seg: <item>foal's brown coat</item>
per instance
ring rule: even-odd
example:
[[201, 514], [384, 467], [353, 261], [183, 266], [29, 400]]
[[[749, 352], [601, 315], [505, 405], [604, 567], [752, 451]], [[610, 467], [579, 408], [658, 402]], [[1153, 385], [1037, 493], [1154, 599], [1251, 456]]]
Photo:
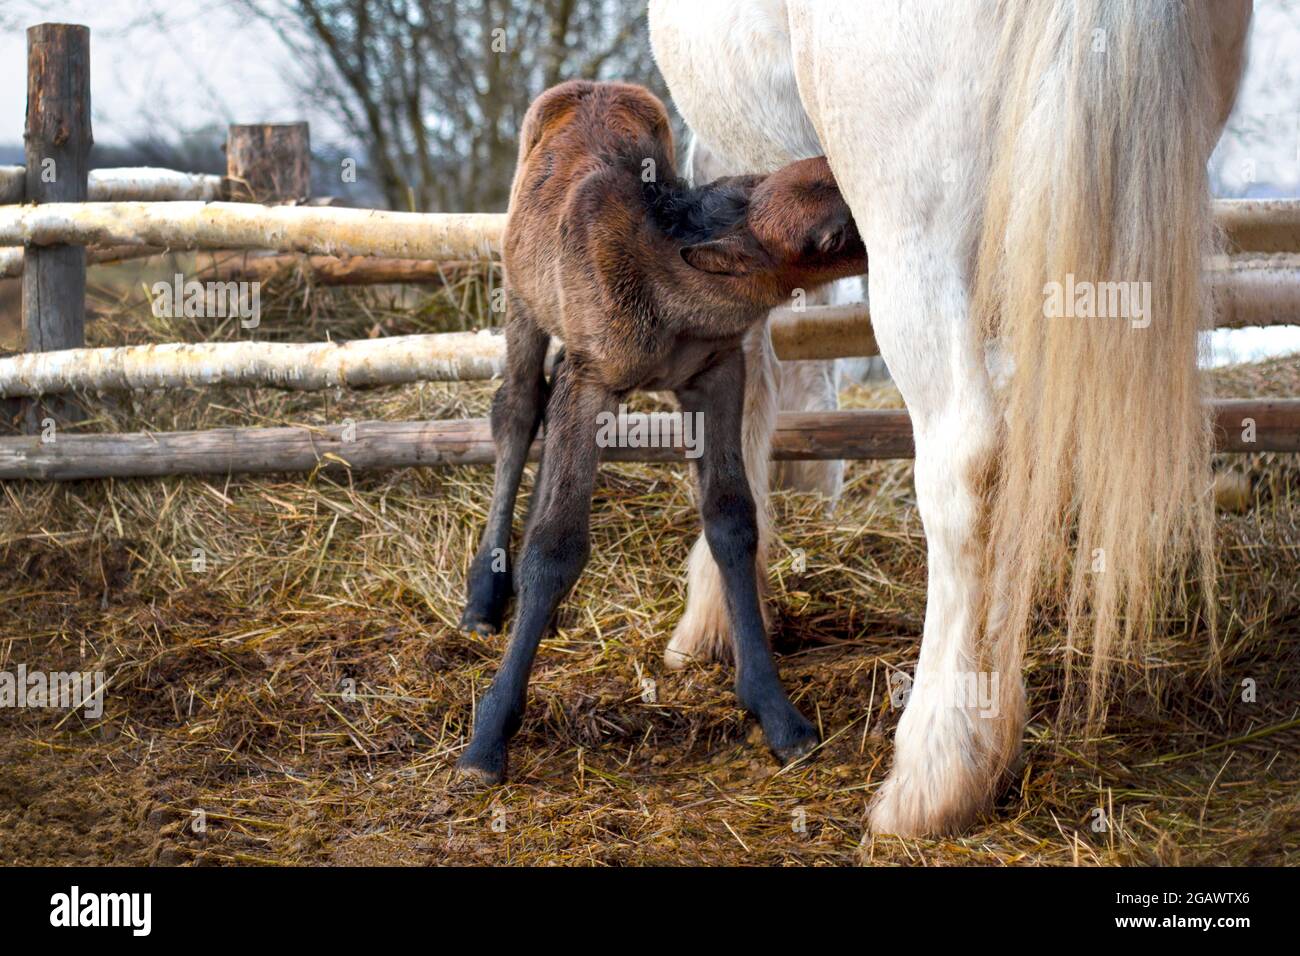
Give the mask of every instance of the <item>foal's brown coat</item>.
[[[734, 635], [738, 698], [760, 721], [771, 747], [782, 760], [797, 759], [816, 745], [816, 733], [784, 694], [768, 648], [757, 597], [755, 508], [744, 470], [740, 439], [744, 377], [741, 336], [795, 290], [866, 271], [866, 251], [823, 158], [797, 162], [769, 176], [732, 177], [693, 190], [676, 178], [668, 117], [660, 101], [639, 86], [575, 81], [556, 87], [535, 100], [525, 119], [505, 238], [508, 369], [493, 406], [492, 423], [498, 458], [489, 523], [469, 574], [469, 596], [461, 625], [484, 634], [499, 628], [513, 586], [518, 590], [518, 607], [505, 659], [478, 709], [472, 740], [458, 767], [490, 784], [504, 779], [507, 741], [522, 719], [528, 674], [543, 630], [589, 557], [588, 516], [598, 459], [598, 418], [635, 389], [673, 390], [685, 414], [698, 413], [703, 421], [703, 450], [697, 466], [705, 534], [723, 576]], [[525, 458], [545, 412], [547, 424], [543, 461], [532, 500], [517, 573], [511, 574], [508, 557], [511, 517]], [[548, 387], [543, 363], [552, 334], [564, 340], [564, 357]]]

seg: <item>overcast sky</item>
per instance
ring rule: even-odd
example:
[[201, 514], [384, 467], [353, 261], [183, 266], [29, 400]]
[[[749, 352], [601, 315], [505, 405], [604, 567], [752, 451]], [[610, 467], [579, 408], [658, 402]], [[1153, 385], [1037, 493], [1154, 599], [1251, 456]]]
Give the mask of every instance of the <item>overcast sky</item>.
[[1300, 0], [1257, 0], [1249, 47], [1250, 60], [1235, 113], [1229, 123], [1229, 130], [1213, 160], [1226, 194], [1236, 194], [1246, 187], [1245, 180], [1254, 175], [1256, 181], [1272, 183], [1283, 195], [1300, 195]]
[[247, 17], [220, 0], [0, 0], [0, 143], [21, 142], [25, 105], [26, 25], [44, 21], [80, 23], [92, 30], [92, 118], [96, 141], [108, 145], [155, 134], [162, 139], [210, 124], [310, 120], [314, 135], [329, 139], [340, 135], [330, 117], [314, 109], [293, 89], [293, 61], [269, 24]]

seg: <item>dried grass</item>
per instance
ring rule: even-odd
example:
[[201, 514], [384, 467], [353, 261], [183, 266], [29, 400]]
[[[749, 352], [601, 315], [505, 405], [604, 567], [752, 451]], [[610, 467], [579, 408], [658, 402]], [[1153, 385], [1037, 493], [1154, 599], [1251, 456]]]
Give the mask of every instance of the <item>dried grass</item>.
[[[1223, 662], [1216, 672], [1190, 618], [1164, 620], [1146, 670], [1126, 661], [1105, 735], [1086, 737], [1055, 721], [1063, 681], [1059, 637], [1048, 625], [1027, 661], [1032, 706], [1020, 779], [987, 820], [953, 841], [864, 840], [864, 809], [888, 767], [895, 721], [887, 675], [914, 667], [925, 601], [924, 537], [914, 507], [909, 462], [854, 463], [834, 517], [805, 495], [778, 494], [774, 503], [783, 546], [773, 569], [781, 672], [798, 706], [818, 723], [826, 742], [809, 765], [780, 772], [731, 696], [728, 672], [716, 666], [666, 672], [659, 655], [684, 602], [681, 574], [696, 527], [685, 470], [677, 466], [606, 465], [597, 488], [591, 564], [538, 657], [526, 724], [512, 746], [512, 782], [495, 792], [465, 796], [448, 789], [448, 768], [465, 742], [474, 700], [495, 667], [504, 642], [456, 632], [464, 573], [488, 502], [486, 469], [410, 470], [337, 479], [325, 475], [5, 485], [0, 489], [0, 668], [105, 670], [110, 682], [102, 721], [56, 711], [0, 710], [0, 861], [7, 863], [959, 864], [1286, 863], [1300, 847], [1300, 667], [1300, 470], [1291, 456], [1259, 455], [1222, 461], [1252, 480], [1250, 510], [1218, 518], [1223, 567]], [[103, 401], [88, 428], [116, 429], [483, 415], [490, 385], [401, 387], [331, 395], [209, 390]], [[482, 289], [420, 300], [288, 284], [264, 292], [263, 335], [302, 340], [454, 327], [474, 318]], [[231, 337], [240, 332], [152, 319], [139, 293], [100, 298], [94, 344]], [[1240, 396], [1300, 395], [1294, 361], [1221, 372], [1220, 392]], [[900, 405], [891, 387], [850, 388], [844, 400], [854, 407]], [[1241, 682], [1256, 682], [1257, 702], [1242, 702]], [[1099, 808], [1110, 826], [1093, 830]]]

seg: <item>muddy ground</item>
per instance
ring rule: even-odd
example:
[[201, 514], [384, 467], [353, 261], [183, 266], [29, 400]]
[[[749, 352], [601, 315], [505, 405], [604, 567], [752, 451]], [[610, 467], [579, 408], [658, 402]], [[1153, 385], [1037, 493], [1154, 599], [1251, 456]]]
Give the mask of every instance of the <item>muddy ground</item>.
[[[684, 602], [681, 573], [696, 527], [688, 478], [679, 466], [606, 466], [595, 497], [593, 562], [539, 654], [526, 722], [512, 748], [511, 782], [495, 791], [468, 795], [449, 786], [449, 769], [465, 742], [473, 706], [498, 662], [504, 642], [455, 630], [466, 564], [487, 505], [490, 472], [477, 468], [364, 474], [3, 485], [0, 499], [0, 668], [103, 671], [109, 682], [101, 720], [64, 710], [0, 709], [0, 863], [115, 864], [1152, 864], [1289, 863], [1300, 849], [1300, 564], [1300, 470], [1289, 456], [1254, 455], [1219, 462], [1250, 481], [1245, 510], [1221, 514], [1223, 655], [1211, 667], [1203, 628], [1188, 614], [1170, 616], [1146, 662], [1124, 662], [1110, 722], [1096, 734], [1060, 720], [1061, 643], [1048, 620], [1028, 662], [1031, 708], [1022, 772], [991, 814], [960, 839], [906, 841], [865, 836], [864, 811], [889, 766], [897, 711], [889, 700], [889, 674], [914, 667], [925, 600], [924, 548], [907, 462], [852, 464], [844, 501], [830, 517], [814, 498], [781, 493], [774, 502], [783, 544], [774, 559], [775, 642], [785, 683], [827, 741], [809, 765], [780, 771], [730, 694], [728, 670], [718, 665], [667, 672], [660, 655]], [[483, 414], [491, 389], [476, 385], [411, 387], [345, 395], [293, 396], [218, 391], [112, 401], [85, 427], [106, 429]], [[1224, 395], [1300, 394], [1294, 361], [1220, 375]], [[98, 342], [181, 339], [185, 330], [156, 328], [126, 306], [103, 310], [91, 332]], [[330, 306], [294, 300], [285, 337], [316, 338]], [[348, 316], [354, 330], [410, 331], [409, 313], [377, 309]], [[849, 389], [847, 405], [897, 405], [898, 396], [887, 387]]]

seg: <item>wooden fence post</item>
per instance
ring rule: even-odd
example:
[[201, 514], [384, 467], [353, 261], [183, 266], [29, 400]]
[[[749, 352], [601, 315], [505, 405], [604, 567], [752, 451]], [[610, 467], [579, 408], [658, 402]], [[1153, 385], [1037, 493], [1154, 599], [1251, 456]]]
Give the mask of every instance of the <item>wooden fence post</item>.
[[231, 200], [262, 203], [292, 201], [303, 202], [311, 196], [311, 179], [309, 127], [306, 122], [288, 124], [231, 125], [228, 130], [227, 153], [227, 186]]
[[[92, 141], [90, 94], [90, 31], [86, 26], [48, 23], [28, 28], [27, 120], [25, 125], [26, 199], [35, 202], [83, 202], [87, 199], [89, 157]], [[84, 346], [86, 255], [83, 245], [26, 246], [23, 278], [23, 318], [27, 351], [50, 351]], [[81, 417], [79, 408], [67, 399], [43, 399], [24, 403], [22, 410], [23, 428], [30, 433], [39, 431], [46, 416], [65, 421]]]

